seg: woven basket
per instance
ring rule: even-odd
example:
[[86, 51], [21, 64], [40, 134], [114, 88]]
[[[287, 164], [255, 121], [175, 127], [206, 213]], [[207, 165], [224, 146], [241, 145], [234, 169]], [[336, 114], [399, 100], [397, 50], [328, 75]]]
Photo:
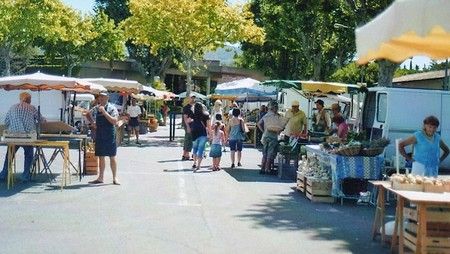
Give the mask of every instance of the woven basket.
[[340, 148], [340, 149], [336, 151], [336, 154], [344, 156], [355, 156], [359, 154], [361, 149], [361, 147], [359, 146], [352, 146], [350, 147]]
[[361, 156], [372, 157], [382, 154], [384, 150], [384, 147], [380, 148], [365, 148], [361, 149], [360, 154]]

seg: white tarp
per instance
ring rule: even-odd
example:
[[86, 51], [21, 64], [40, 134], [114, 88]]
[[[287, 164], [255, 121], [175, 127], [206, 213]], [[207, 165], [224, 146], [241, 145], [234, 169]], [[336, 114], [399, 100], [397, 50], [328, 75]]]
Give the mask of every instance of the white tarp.
[[277, 95], [276, 87], [272, 86], [267, 86], [261, 85], [261, 82], [257, 80], [249, 78], [244, 78], [246, 79], [237, 80], [229, 82], [218, 84], [215, 90], [215, 93], [221, 95], [231, 95], [242, 96], [246, 95], [251, 96], [261, 96], [268, 97]]

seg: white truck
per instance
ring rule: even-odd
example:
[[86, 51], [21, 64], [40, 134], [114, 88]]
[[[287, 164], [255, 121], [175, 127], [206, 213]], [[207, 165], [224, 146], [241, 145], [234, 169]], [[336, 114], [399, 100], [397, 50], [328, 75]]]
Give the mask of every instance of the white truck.
[[[387, 162], [394, 163], [395, 153], [395, 140], [404, 138], [411, 135], [416, 131], [422, 128], [424, 118], [430, 115], [436, 116], [440, 122], [438, 132], [445, 143], [450, 146], [450, 91], [403, 88], [381, 87], [370, 88], [365, 98], [362, 113], [361, 126], [366, 132], [367, 138], [374, 139], [382, 137], [386, 137], [390, 139], [391, 143], [385, 150], [385, 157]], [[441, 170], [449, 171], [450, 167], [450, 155], [440, 166]]]

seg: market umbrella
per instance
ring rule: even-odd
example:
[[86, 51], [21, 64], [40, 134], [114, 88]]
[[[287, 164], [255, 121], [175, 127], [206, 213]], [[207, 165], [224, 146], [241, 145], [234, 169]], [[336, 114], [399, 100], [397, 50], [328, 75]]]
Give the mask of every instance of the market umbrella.
[[435, 60], [440, 60], [445, 59], [450, 56], [450, 1], [446, 0], [397, 0], [383, 12], [367, 24], [361, 27], [356, 29], [357, 63], [363, 64], [376, 59], [386, 59], [396, 62], [401, 62], [413, 56], [420, 55], [425, 55]]
[[[191, 91], [190, 96], [197, 96], [195, 97], [204, 101], [207, 100], [207, 96], [204, 95], [196, 92], [192, 92]], [[183, 92], [177, 95], [176, 96], [176, 97], [181, 98], [186, 98], [186, 92]]]
[[138, 94], [143, 88], [143, 85], [138, 82], [134, 80], [111, 79], [101, 78], [86, 78], [82, 80], [87, 81], [104, 86], [108, 91], [113, 92], [119, 92], [131, 94], [132, 93]]
[[171, 92], [158, 90], [150, 86], [143, 86], [141, 93], [146, 94], [153, 94], [156, 98], [157, 99], [169, 100], [173, 99], [176, 95], [175, 94]]
[[75, 78], [51, 75], [46, 74], [38, 72], [33, 74], [22, 75], [3, 77], [0, 78], [0, 88], [7, 90], [24, 90], [39, 91], [54, 90], [69, 91], [78, 92], [93, 93], [97, 93], [101, 91], [106, 91], [105, 87], [83, 80]]

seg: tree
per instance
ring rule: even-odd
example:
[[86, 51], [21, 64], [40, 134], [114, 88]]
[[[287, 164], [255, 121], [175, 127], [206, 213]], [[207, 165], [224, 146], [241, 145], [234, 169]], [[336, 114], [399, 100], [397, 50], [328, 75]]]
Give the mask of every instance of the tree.
[[[266, 43], [262, 46], [255, 46], [243, 44], [243, 54], [238, 61], [243, 67], [263, 70], [269, 76], [273, 78], [292, 79], [301, 79], [328, 80], [335, 71], [353, 61], [356, 50], [354, 33], [353, 29], [356, 25], [365, 23], [383, 10], [393, 0], [373, 1], [351, 0], [314, 1], [300, 0], [287, 0], [283, 1], [271, 0], [251, 0], [251, 9], [254, 14], [256, 24], [263, 27], [266, 32]], [[335, 24], [344, 24], [339, 26]]]
[[64, 15], [60, 20], [64, 25], [65, 36], [62, 36], [55, 40], [47, 41], [42, 41], [41, 45], [47, 56], [52, 59], [58, 57], [62, 58], [67, 69], [67, 75], [71, 77], [73, 68], [84, 62], [91, 60], [113, 60], [122, 58], [125, 52], [123, 31], [117, 28], [112, 20], [109, 19], [106, 14], [100, 12], [93, 17], [87, 16], [83, 17], [72, 9], [67, 8]]
[[1, 19], [0, 26], [0, 61], [3, 61], [3, 69], [2, 74], [7, 76], [11, 75], [11, 65], [13, 58], [23, 56], [29, 56], [34, 42], [39, 38], [47, 40], [52, 40], [60, 36], [62, 31], [61, 26], [57, 21], [64, 6], [60, 1], [56, 0], [39, 1], [31, 0], [0, 0], [0, 15]]
[[162, 49], [172, 48], [180, 52], [180, 61], [187, 72], [187, 95], [191, 92], [192, 78], [192, 72], [196, 62], [203, 56], [204, 52], [217, 49], [224, 46], [226, 42], [233, 43], [244, 41], [255, 43], [262, 43], [264, 39], [264, 31], [255, 25], [252, 20], [253, 16], [248, 10], [230, 6], [223, 0], [204, 0], [200, 1], [180, 0], [131, 0], [129, 5], [131, 16], [122, 23], [127, 35], [132, 38], [134, 43], [149, 46], [152, 53], [156, 54]]

